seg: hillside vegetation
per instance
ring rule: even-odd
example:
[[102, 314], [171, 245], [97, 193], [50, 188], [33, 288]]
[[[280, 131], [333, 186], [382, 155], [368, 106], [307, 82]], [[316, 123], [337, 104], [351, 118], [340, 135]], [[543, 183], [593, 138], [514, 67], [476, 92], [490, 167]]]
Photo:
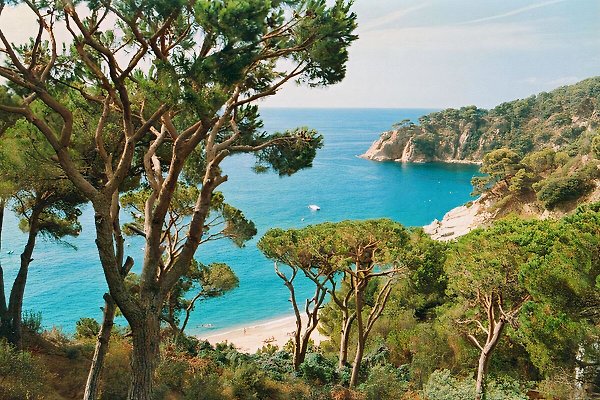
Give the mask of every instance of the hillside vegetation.
[[418, 124], [405, 120], [395, 125], [394, 130], [384, 133], [362, 157], [380, 161], [391, 160], [405, 162], [470, 162], [482, 164], [482, 171], [488, 176], [474, 179], [475, 194], [487, 192], [486, 196], [502, 214], [515, 211], [538, 215], [547, 212], [558, 212], [572, 210], [578, 203], [597, 200], [598, 159], [600, 155], [600, 135], [597, 130], [600, 125], [600, 77], [594, 77], [570, 86], [565, 86], [548, 93], [544, 92], [527, 98], [501, 104], [490, 111], [472, 106], [435, 112], [421, 117]]
[[589, 148], [589, 141], [597, 129], [600, 122], [599, 104], [600, 100], [600, 77], [594, 77], [570, 86], [564, 86], [548, 93], [544, 92], [524, 99], [503, 103], [490, 110], [470, 106], [459, 109], [447, 109], [420, 117], [417, 125], [406, 119], [395, 125], [393, 130], [383, 134], [363, 156], [375, 160], [414, 161], [418, 162], [439, 161], [457, 161], [480, 162], [489, 151], [504, 147], [511, 148], [523, 155], [538, 150], [546, 148], [560, 149], [571, 153], [581, 148]]

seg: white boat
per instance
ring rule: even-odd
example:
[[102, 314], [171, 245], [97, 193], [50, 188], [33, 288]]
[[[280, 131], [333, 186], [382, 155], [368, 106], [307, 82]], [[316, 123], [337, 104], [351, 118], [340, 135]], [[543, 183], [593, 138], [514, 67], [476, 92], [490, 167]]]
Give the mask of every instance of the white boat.
[[312, 204], [307, 206], [309, 207], [308, 208], [312, 211], [319, 211], [321, 209], [318, 205]]

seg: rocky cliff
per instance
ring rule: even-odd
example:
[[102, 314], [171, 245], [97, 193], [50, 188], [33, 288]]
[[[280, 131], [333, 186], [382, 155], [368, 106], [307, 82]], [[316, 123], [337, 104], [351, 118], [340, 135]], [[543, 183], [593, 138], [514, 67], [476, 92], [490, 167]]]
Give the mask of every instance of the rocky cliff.
[[504, 103], [491, 110], [482, 109], [472, 106], [435, 112], [421, 117], [417, 124], [405, 120], [395, 125], [393, 130], [383, 133], [361, 157], [377, 161], [420, 162], [440, 161], [445, 162], [480, 162], [485, 154], [495, 149], [507, 147], [524, 154], [548, 147], [568, 150], [569, 146], [587, 131], [595, 130], [600, 124], [600, 77], [585, 80], [574, 85], [565, 86], [548, 93], [544, 92], [525, 99]]

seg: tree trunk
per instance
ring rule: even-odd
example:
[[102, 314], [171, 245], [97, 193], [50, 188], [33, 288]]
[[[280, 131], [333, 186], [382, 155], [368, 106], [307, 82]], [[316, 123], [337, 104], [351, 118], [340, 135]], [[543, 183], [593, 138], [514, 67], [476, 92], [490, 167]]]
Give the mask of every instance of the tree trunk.
[[476, 384], [476, 400], [483, 400], [485, 397], [485, 381], [488, 369], [490, 355], [483, 351], [482, 351], [479, 359], [477, 375]]
[[342, 323], [342, 327], [340, 339], [339, 360], [338, 364], [338, 368], [341, 369], [347, 365], [348, 349], [350, 335], [352, 324], [356, 316], [356, 313], [348, 317], [347, 312], [344, 316]]
[[145, 307], [145, 319], [139, 324], [131, 324], [132, 331], [133, 345], [131, 367], [132, 365], [132, 373], [128, 397], [128, 400], [150, 400], [152, 397], [154, 372], [155, 372], [159, 359], [160, 325], [160, 319], [159, 314], [162, 306], [162, 302], [157, 295], [155, 300], [150, 303], [148, 307]]
[[295, 370], [298, 370], [300, 365], [304, 362], [308, 348], [310, 338], [311, 334], [314, 329], [307, 330], [302, 336], [300, 340], [300, 345], [298, 349], [298, 354], [294, 356], [294, 364]]
[[20, 257], [20, 267], [12, 287], [9, 300], [7, 312], [7, 319], [2, 330], [8, 341], [20, 349], [22, 348], [22, 317], [23, 299], [27, 279], [29, 264], [33, 261], [32, 256], [39, 228], [39, 218], [42, 207], [33, 209], [29, 222], [30, 223], [27, 243]]
[[[352, 388], [356, 386], [358, 379], [361, 364], [364, 352], [365, 340], [362, 312], [363, 300], [363, 285], [357, 283], [355, 287], [356, 315], [357, 327], [357, 347], [349, 386]], [[366, 287], [365, 283], [364, 287]]]
[[[0, 260], [0, 337], [4, 337], [3, 333], [4, 329], [8, 324], [8, 311], [7, 307], [5, 290], [4, 281], [3, 269]], [[0, 251], [1, 251], [3, 218], [4, 216], [5, 201], [4, 199], [0, 199]]]
[[83, 400], [96, 400], [98, 391], [102, 369], [105, 357], [108, 351], [111, 333], [114, 322], [114, 318], [116, 310], [116, 305], [111, 296], [107, 293], [104, 295], [105, 303], [103, 314], [103, 321], [97, 339], [94, 355], [87, 380]]
[[[117, 306], [114, 300], [109, 293], [105, 293], [103, 297], [105, 301], [105, 305], [103, 311], [103, 317], [95, 348], [94, 354], [87, 378], [83, 400], [96, 400], [98, 392], [104, 361], [109, 348], [109, 344], [113, 326]], [[115, 240], [116, 257], [118, 262], [123, 264], [120, 274], [124, 280], [133, 266], [134, 260], [129, 256], [123, 265], [124, 254], [124, 240], [121, 232], [118, 214], [118, 194], [113, 197], [113, 208], [111, 211], [113, 222], [113, 228]]]
[[501, 318], [495, 325], [494, 329], [489, 337], [489, 339], [486, 343], [481, 352], [478, 365], [476, 384], [476, 400], [485, 400], [486, 396], [486, 378], [492, 354], [499, 341], [506, 322]]
[[357, 348], [353, 365], [350, 383], [349, 386], [351, 388], [355, 387], [358, 381], [362, 360], [364, 353], [365, 343], [365, 339], [359, 335], [357, 342]]
[[296, 319], [296, 329], [294, 333], [294, 340], [293, 363], [294, 371], [298, 371], [300, 365], [303, 361], [301, 354], [301, 337], [302, 323], [301, 318], [299, 314], [297, 314]]
[[4, 199], [0, 199], [0, 249], [1, 251], [2, 243], [2, 235], [3, 223], [5, 207], [5, 201]]

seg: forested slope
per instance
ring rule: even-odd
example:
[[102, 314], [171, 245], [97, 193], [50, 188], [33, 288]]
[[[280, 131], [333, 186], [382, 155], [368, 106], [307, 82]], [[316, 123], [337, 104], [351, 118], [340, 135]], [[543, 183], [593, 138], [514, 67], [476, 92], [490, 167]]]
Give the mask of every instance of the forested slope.
[[362, 157], [379, 161], [390, 160], [409, 162], [450, 161], [467, 162], [481, 162], [484, 156], [490, 151], [504, 147], [510, 148], [522, 155], [545, 148], [559, 149], [571, 153], [589, 149], [589, 136], [594, 135], [600, 122], [599, 104], [600, 100], [600, 76], [585, 80], [573, 85], [561, 87], [551, 92], [544, 92], [524, 99], [503, 103], [490, 110], [470, 106], [459, 109], [448, 109], [426, 115], [420, 118], [417, 125], [406, 119], [395, 125], [393, 130], [384, 133]]

